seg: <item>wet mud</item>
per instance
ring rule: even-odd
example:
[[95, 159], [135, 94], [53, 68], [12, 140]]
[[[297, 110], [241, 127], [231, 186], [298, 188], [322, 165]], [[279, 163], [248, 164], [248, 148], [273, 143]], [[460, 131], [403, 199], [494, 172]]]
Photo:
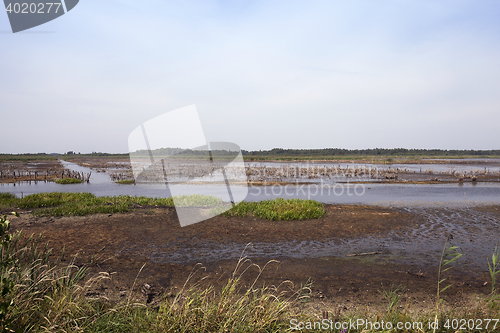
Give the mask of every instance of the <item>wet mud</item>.
[[[293, 221], [269, 221], [250, 216], [242, 218], [218, 216], [204, 222], [181, 228], [174, 208], [138, 207], [133, 213], [54, 218], [35, 217], [29, 212], [21, 212], [21, 217], [11, 219], [13, 228], [27, 235], [43, 233], [43, 238], [54, 251], [54, 258], [61, 256], [64, 246], [66, 261], [75, 260], [75, 264], [88, 266], [92, 273], [105, 272], [111, 273], [112, 279], [102, 284], [96, 292], [111, 298], [121, 298], [135, 284], [136, 290], [146, 283], [152, 287], [153, 296], [182, 286], [193, 271], [197, 271], [193, 280], [206, 276], [202, 283], [222, 285], [233, 271], [239, 258], [245, 257], [262, 267], [272, 260], [259, 278], [260, 284], [277, 285], [287, 280], [298, 286], [312, 280], [315, 301], [331, 303], [347, 310], [384, 303], [383, 298], [378, 291], [400, 285], [405, 287], [404, 299], [417, 307], [426, 307], [432, 303], [436, 290], [437, 272], [441, 251], [447, 239], [461, 248], [464, 255], [458, 267], [449, 271], [452, 288], [448, 289], [444, 298], [451, 304], [463, 302], [464, 296], [487, 294], [490, 290], [486, 260], [500, 241], [500, 206], [441, 206], [383, 207], [364, 205], [326, 205], [327, 215], [319, 220]], [[253, 266], [242, 276], [244, 284], [251, 284], [260, 271]]]

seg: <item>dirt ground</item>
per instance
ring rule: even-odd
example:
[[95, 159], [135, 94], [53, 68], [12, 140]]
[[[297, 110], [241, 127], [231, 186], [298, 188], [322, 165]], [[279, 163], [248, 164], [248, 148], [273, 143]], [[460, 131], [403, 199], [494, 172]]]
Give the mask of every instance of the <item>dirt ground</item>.
[[[34, 182], [39, 181], [52, 181], [59, 177], [64, 168], [58, 160], [44, 160], [42, 161], [0, 161], [0, 183]], [[14, 177], [13, 171], [17, 175]]]
[[[144, 300], [152, 301], [165, 291], [179, 290], [193, 271], [197, 271], [192, 281], [205, 277], [201, 284], [222, 285], [234, 270], [241, 251], [232, 245], [253, 243], [256, 247], [268, 244], [284, 244], [292, 240], [308, 243], [325, 240], [343, 240], [367, 237], [381, 237], [395, 230], [403, 231], [412, 229], [415, 224], [421, 222], [421, 218], [413, 213], [382, 207], [358, 205], [326, 205], [327, 215], [319, 220], [293, 221], [268, 221], [253, 217], [231, 217], [218, 216], [206, 221], [181, 228], [174, 208], [142, 207], [133, 212], [121, 214], [55, 218], [35, 217], [29, 211], [22, 212], [19, 218], [10, 218], [14, 230], [22, 230], [25, 235], [44, 233], [43, 238], [53, 250], [54, 258], [60, 257], [64, 246], [66, 262], [74, 259], [77, 266], [89, 266], [91, 273], [106, 272], [111, 273], [111, 280], [100, 283], [92, 294], [119, 300], [124, 298], [134, 285], [134, 291], [140, 291], [146, 284], [150, 286], [144, 293]], [[259, 279], [257, 285], [279, 285], [285, 280], [293, 282], [281, 287], [296, 289], [309, 280], [313, 280], [313, 305], [320, 307], [326, 305], [346, 310], [352, 310], [386, 306], [380, 291], [404, 285], [402, 304], [410, 304], [413, 309], [426, 308], [432, 304], [436, 290], [438, 257], [424, 265], [390, 261], [379, 253], [362, 254], [353, 247], [352, 255], [336, 256], [318, 256], [295, 249], [293, 253], [284, 250], [280, 256], [266, 255], [265, 250], [252, 254], [250, 245], [248, 252], [252, 262], [262, 267], [271, 260], [276, 259], [268, 264]], [[460, 270], [450, 270], [453, 287], [447, 290], [445, 298], [450, 306], [458, 306], [478, 295], [484, 295], [490, 291], [489, 277], [486, 272], [471, 272]], [[250, 285], [260, 271], [254, 266], [241, 276], [245, 285]], [[202, 248], [209, 253], [200, 260], [190, 251], [194, 248]], [[481, 207], [493, 214], [500, 215], [499, 207]], [[168, 254], [167, 258], [176, 260], [164, 260], [158, 253]], [[221, 245], [228, 251], [221, 251]]]

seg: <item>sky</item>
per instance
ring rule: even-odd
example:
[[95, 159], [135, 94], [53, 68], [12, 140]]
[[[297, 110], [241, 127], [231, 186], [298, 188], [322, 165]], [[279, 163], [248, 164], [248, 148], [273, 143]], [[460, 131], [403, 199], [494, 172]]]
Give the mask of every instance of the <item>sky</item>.
[[128, 136], [138, 126], [159, 115], [190, 105], [196, 105], [207, 141], [231, 141], [246, 150], [265, 150], [275, 148], [345, 148], [500, 149], [500, 1], [356, 0], [334, 1], [248, 1], [82, 0], [73, 10], [57, 19], [24, 32], [12, 34], [6, 12], [0, 12], [0, 153], [66, 152], [67, 151], [128, 153]]

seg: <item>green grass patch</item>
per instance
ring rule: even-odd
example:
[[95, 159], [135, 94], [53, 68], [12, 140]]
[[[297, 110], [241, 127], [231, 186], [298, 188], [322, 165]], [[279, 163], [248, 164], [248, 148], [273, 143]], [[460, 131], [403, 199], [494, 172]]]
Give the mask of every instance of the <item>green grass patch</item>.
[[214, 214], [223, 213], [226, 217], [252, 215], [260, 218], [274, 221], [315, 219], [323, 217], [326, 213], [323, 204], [313, 200], [291, 199], [277, 199], [258, 202], [242, 202], [226, 211], [228, 203], [214, 196], [202, 195], [185, 195], [168, 198], [152, 198], [141, 196], [132, 196], [126, 195], [110, 197], [97, 197], [91, 193], [52, 192], [27, 195], [22, 200], [9, 193], [0, 193], [0, 207], [18, 207], [22, 209], [33, 209], [34, 214], [40, 216], [81, 216], [99, 213], [109, 214], [129, 212], [138, 206], [153, 207], [174, 207], [174, 203], [179, 207], [203, 207], [212, 208]]
[[56, 178], [55, 183], [60, 184], [78, 184], [82, 183], [82, 180], [75, 178], [65, 178], [63, 179], [57, 179]]
[[173, 199], [176, 205], [180, 207], [210, 207], [223, 205], [224, 203], [221, 199], [213, 196], [205, 195], [183, 195], [181, 196], [177, 196]]
[[246, 216], [251, 214], [260, 218], [274, 221], [289, 220], [294, 220], [317, 219], [323, 217], [326, 213], [323, 204], [313, 200], [293, 199], [287, 199], [280, 198], [272, 200], [268, 200], [257, 202], [242, 202], [223, 214], [228, 217], [233, 216]]
[[4, 205], [14, 204], [17, 202], [18, 198], [14, 195], [10, 193], [0, 193], [0, 204], [6, 204]]
[[0, 162], [9, 161], [53, 161], [57, 160], [57, 157], [52, 155], [41, 153], [39, 154], [0, 154]]
[[131, 185], [135, 184], [135, 180], [118, 180], [120, 181], [116, 181], [115, 183], [125, 185]]
[[90, 193], [74, 193], [52, 192], [50, 193], [39, 193], [26, 196], [22, 199], [17, 198], [10, 194], [4, 194], [0, 195], [0, 204], [10, 207], [18, 207], [24, 209], [33, 209], [34, 214], [40, 216], [80, 216], [99, 213], [105, 213], [109, 214], [116, 213], [122, 213], [131, 211], [138, 206], [159, 206], [170, 207], [174, 206], [173, 198], [152, 198], [140, 196], [138, 197], [125, 195], [112, 197], [97, 197]]
[[17, 206], [18, 201], [19, 199], [14, 195], [10, 193], [0, 193], [0, 210], [6, 208]]

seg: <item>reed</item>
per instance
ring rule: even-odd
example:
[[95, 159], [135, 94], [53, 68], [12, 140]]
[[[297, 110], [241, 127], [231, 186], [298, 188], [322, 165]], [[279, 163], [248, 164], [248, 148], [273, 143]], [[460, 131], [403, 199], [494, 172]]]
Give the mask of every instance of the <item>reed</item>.
[[494, 294], [496, 290], [495, 288], [496, 280], [496, 275], [500, 273], [500, 259], [499, 261], [500, 254], [500, 250], [496, 246], [495, 249], [492, 255], [492, 260], [491, 265], [488, 259], [488, 266], [490, 275], [492, 282], [492, 289], [491, 293]]
[[[452, 236], [448, 236], [442, 251], [439, 264], [437, 280], [436, 306], [435, 313], [435, 321], [438, 321], [440, 306], [444, 300], [441, 298], [441, 294], [453, 285], [450, 284], [444, 287], [441, 286], [448, 280], [442, 277], [443, 273], [453, 268], [452, 264], [456, 262], [462, 255], [459, 251], [459, 247], [451, 245], [449, 242]], [[432, 331], [435, 332], [436, 328]]]

